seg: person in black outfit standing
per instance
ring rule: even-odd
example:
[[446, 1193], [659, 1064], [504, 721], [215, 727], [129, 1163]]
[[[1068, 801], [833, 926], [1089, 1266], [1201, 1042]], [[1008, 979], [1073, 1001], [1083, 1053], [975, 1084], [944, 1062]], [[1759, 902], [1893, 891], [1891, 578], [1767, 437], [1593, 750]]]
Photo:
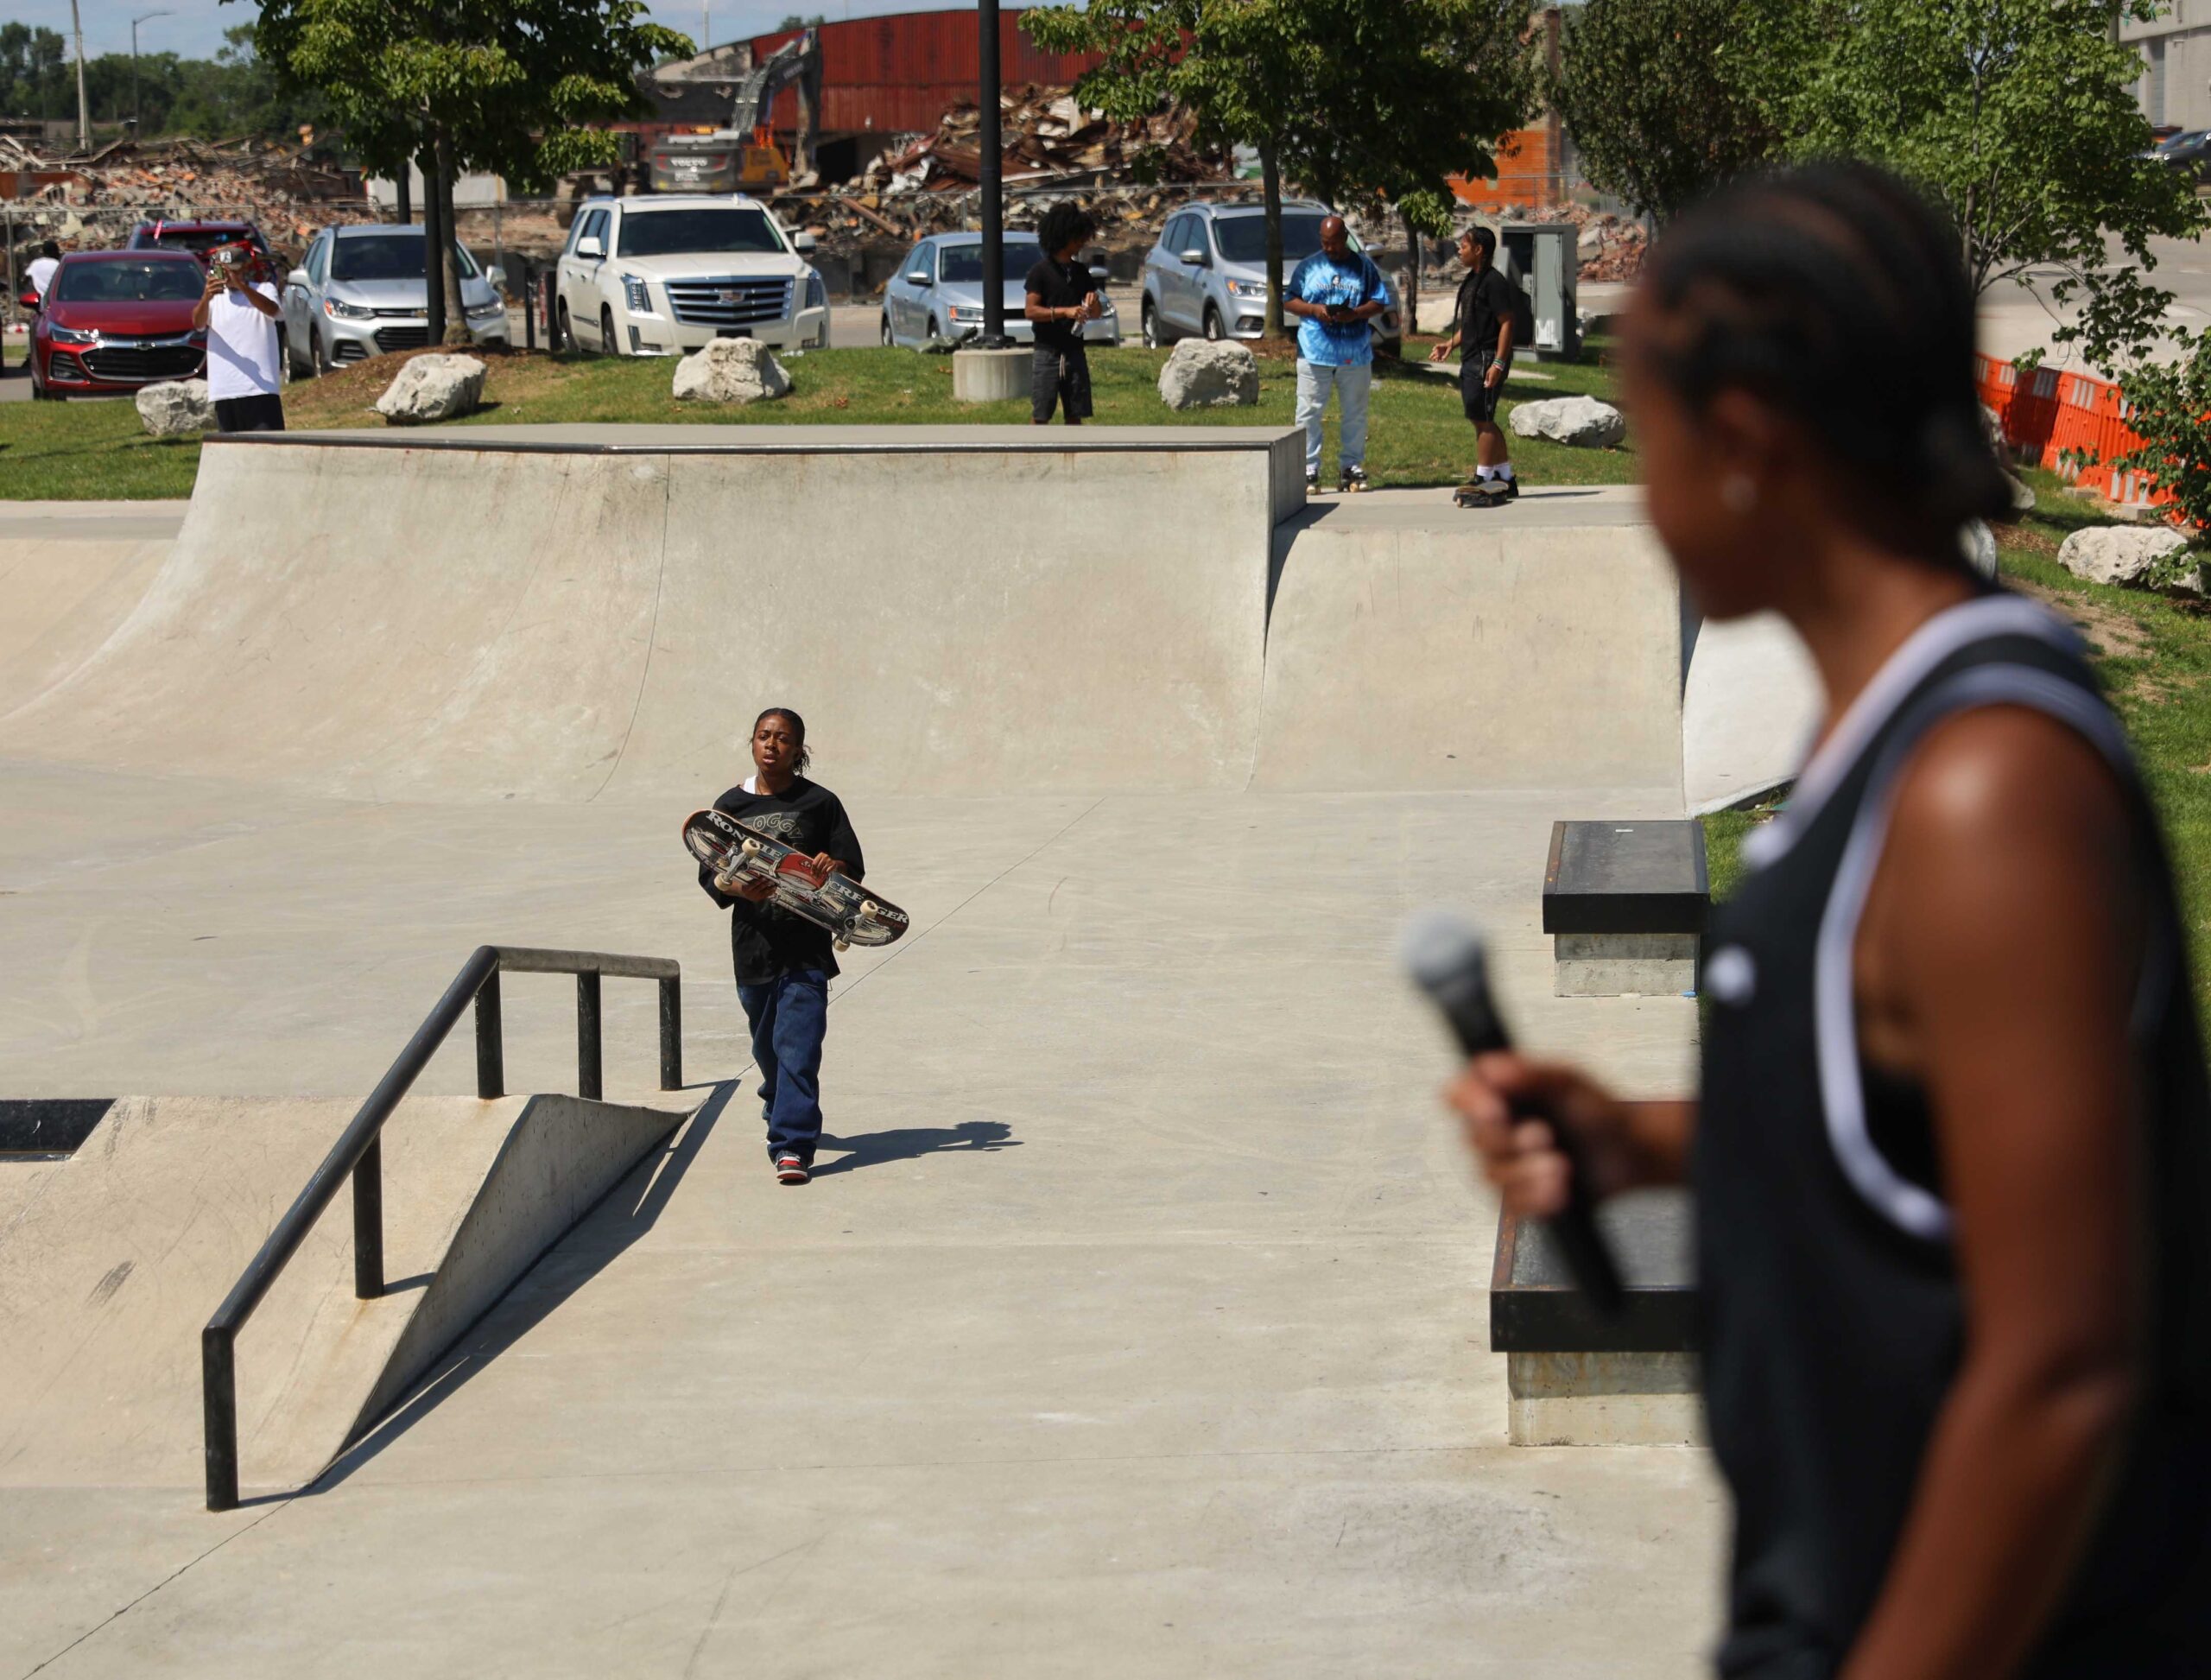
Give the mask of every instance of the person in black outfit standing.
[[1696, 1190], [1701, 1357], [1709, 1435], [1735, 1506], [1727, 1625], [1717, 1664], [1732, 1679], [2172, 1680], [2211, 1673], [2211, 1119], [2184, 916], [2144, 780], [2069, 623], [1973, 574], [1958, 557], [1961, 522], [2002, 516], [2007, 487], [1984, 439], [1973, 381], [1973, 303], [1954, 229], [1898, 181], [1866, 165], [1835, 164], [1737, 186], [1675, 224], [1658, 244], [1629, 314], [1622, 365], [1655, 529], [1707, 617], [1778, 612], [1801, 634], [1827, 689], [1828, 720], [1785, 808], [1744, 846], [1745, 879], [1707, 928], [1701, 992], [1709, 1001], [1698, 1101], [1638, 1112], [1575, 1070], [1510, 1055], [1475, 1058], [1450, 1094], [1488, 1172], [1518, 1214], [1555, 1214], [1576, 1171], [1594, 1195], [1685, 1176]]
[[1517, 498], [1518, 487], [1505, 434], [1497, 422], [1498, 403], [1511, 366], [1514, 326], [1520, 304], [1518, 288], [1495, 266], [1496, 233], [1478, 224], [1461, 231], [1457, 254], [1467, 272], [1459, 287], [1453, 336], [1431, 349], [1431, 361], [1446, 362], [1454, 352], [1460, 357], [1460, 386], [1465, 416], [1476, 426], [1477, 483], [1499, 483], [1505, 499]]
[[[764, 881], [737, 882], [700, 865], [700, 884], [717, 904], [731, 909], [732, 954], [738, 998], [747, 1018], [760, 1085], [769, 1153], [780, 1182], [807, 1183], [822, 1127], [819, 1087], [829, 980], [839, 972], [827, 929], [769, 901], [773, 888]], [[819, 880], [833, 872], [859, 881], [865, 867], [859, 844], [837, 796], [805, 777], [810, 762], [802, 719], [787, 707], [772, 707], [758, 716], [751, 738], [755, 774], [714, 801], [714, 807], [810, 856]]]
[[1048, 209], [1038, 232], [1044, 255], [1025, 278], [1024, 318], [1033, 323], [1032, 424], [1049, 424], [1055, 404], [1062, 409], [1067, 425], [1080, 424], [1093, 415], [1090, 376], [1081, 334], [1084, 323], [1103, 316], [1097, 282], [1080, 253], [1096, 234], [1096, 221], [1077, 205], [1064, 201]]

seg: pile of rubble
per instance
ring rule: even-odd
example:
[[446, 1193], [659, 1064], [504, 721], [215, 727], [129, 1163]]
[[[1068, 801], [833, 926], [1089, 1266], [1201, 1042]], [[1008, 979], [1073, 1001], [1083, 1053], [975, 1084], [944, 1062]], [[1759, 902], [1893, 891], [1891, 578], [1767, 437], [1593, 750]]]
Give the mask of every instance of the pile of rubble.
[[12, 136], [0, 136], [0, 174], [14, 173], [19, 238], [36, 222], [35, 238], [57, 238], [79, 246], [122, 238], [141, 219], [246, 219], [257, 223], [271, 247], [295, 252], [314, 231], [333, 223], [378, 219], [365, 199], [360, 174], [314, 162], [307, 145], [288, 148], [251, 138], [218, 142], [183, 139], [143, 143], [125, 138], [85, 154], [42, 154]]
[[[1228, 159], [1198, 148], [1195, 115], [1178, 106], [1133, 122], [1118, 122], [1080, 106], [1068, 89], [1029, 84], [1000, 94], [1003, 180], [1008, 187], [1044, 180], [1128, 178], [1139, 168], [1158, 181], [1185, 183], [1226, 178]], [[980, 107], [973, 101], [962, 101], [948, 108], [934, 130], [888, 149], [869, 164], [861, 181], [865, 187], [895, 196], [973, 186], [981, 177]]]
[[1579, 227], [1578, 250], [1581, 262], [1578, 277], [1584, 282], [1631, 282], [1640, 276], [1649, 243], [1649, 232], [1644, 223], [1569, 204], [1556, 212], [1556, 219], [1573, 222]]

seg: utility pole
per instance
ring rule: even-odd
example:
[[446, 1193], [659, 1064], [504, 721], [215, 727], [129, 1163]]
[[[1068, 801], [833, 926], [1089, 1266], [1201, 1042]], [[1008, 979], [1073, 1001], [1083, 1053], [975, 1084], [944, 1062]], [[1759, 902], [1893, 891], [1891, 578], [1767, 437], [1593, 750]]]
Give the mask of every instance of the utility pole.
[[143, 127], [140, 98], [137, 30], [139, 23], [155, 18], [174, 15], [169, 10], [157, 10], [134, 17], [131, 21], [131, 47], [133, 125], [134, 133]]
[[1010, 342], [1004, 333], [1001, 117], [1000, 105], [1001, 57], [998, 0], [979, 0], [981, 234], [983, 264], [983, 321], [979, 348], [1004, 349]]
[[78, 98], [78, 135], [79, 152], [89, 152], [89, 119], [86, 81], [84, 47], [79, 0], [71, 0], [72, 19], [76, 55], [76, 75]]

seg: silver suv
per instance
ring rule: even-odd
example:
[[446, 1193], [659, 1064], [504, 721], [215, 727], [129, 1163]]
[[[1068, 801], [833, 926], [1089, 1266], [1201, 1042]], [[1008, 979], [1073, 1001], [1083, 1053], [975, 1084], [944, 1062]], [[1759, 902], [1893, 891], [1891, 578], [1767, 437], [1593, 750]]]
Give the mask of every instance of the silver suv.
[[[1254, 339], [1262, 336], [1266, 300], [1266, 228], [1264, 206], [1256, 204], [1193, 204], [1170, 215], [1144, 265], [1141, 329], [1145, 346], [1157, 347], [1189, 335]], [[1320, 249], [1320, 224], [1334, 212], [1318, 201], [1292, 200], [1283, 205], [1283, 281], [1286, 285], [1297, 263]], [[1388, 308], [1372, 323], [1378, 347], [1397, 344], [1403, 332], [1397, 295], [1385, 275]]]
[[[282, 295], [284, 346], [295, 372], [316, 373], [376, 355], [425, 346], [428, 342], [423, 228], [419, 225], [369, 225], [326, 227], [311, 240], [300, 267], [290, 272]], [[472, 342], [505, 346], [512, 341], [508, 317], [500, 293], [504, 276], [498, 269], [482, 269], [463, 244], [454, 242], [462, 304]]]

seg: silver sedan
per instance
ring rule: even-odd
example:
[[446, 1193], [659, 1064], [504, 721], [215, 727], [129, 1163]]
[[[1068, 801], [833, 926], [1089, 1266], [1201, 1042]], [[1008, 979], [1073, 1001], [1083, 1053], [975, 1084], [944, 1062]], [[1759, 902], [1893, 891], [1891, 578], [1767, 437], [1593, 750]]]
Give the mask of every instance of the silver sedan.
[[[884, 288], [879, 333], [884, 346], [921, 348], [935, 340], [960, 341], [979, 334], [983, 323], [983, 256], [979, 234], [947, 233], [925, 238], [909, 252]], [[1034, 235], [1009, 235], [1003, 240], [1004, 329], [1009, 339], [1018, 345], [1032, 342], [1033, 325], [1023, 317], [1025, 277], [1043, 255]], [[1103, 292], [1104, 270], [1092, 269], [1099, 282], [1104, 315], [1083, 325], [1085, 343], [1115, 346], [1121, 342], [1120, 324], [1111, 299]]]

